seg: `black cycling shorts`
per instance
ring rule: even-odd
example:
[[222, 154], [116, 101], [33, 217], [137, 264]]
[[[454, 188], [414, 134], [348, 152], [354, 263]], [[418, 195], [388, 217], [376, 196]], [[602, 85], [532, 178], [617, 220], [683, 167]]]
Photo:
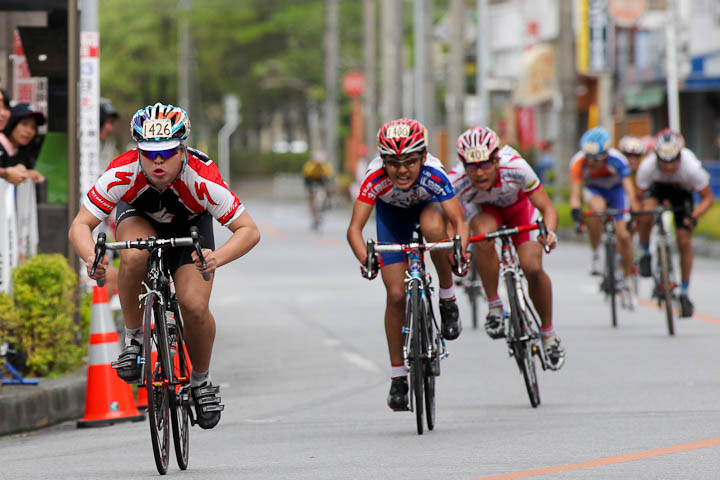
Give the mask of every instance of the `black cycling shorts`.
[[[143, 212], [136, 209], [124, 201], [117, 204], [116, 221], [116, 228], [125, 218], [138, 216], [146, 219], [155, 230], [158, 238], [189, 237], [190, 233], [189, 230], [191, 226], [197, 226], [200, 237], [200, 242], [202, 247], [214, 250], [215, 248], [212, 217], [207, 211], [190, 220], [170, 223], [162, 223], [158, 222]], [[183, 265], [193, 263], [191, 255], [194, 250], [193, 247], [179, 247], [166, 250], [167, 254], [167, 264], [170, 269], [170, 273], [174, 275], [178, 268]]]
[[675, 227], [691, 230], [684, 222], [684, 217], [690, 217], [693, 209], [694, 203], [693, 193], [676, 184], [656, 182], [652, 184], [642, 195], [646, 198], [655, 198], [661, 205], [666, 199], [670, 203], [674, 210]]

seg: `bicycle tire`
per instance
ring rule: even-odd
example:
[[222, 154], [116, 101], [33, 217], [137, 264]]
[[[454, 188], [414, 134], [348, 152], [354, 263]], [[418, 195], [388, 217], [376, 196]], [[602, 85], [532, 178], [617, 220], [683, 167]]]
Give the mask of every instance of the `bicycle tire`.
[[406, 314], [407, 318], [407, 323], [410, 327], [411, 340], [410, 345], [410, 370], [409, 372], [416, 416], [417, 431], [419, 435], [423, 434], [424, 427], [423, 408], [424, 371], [421, 345], [420, 312], [421, 307], [419, 290], [417, 281], [410, 281], [410, 287], [409, 308]]
[[660, 244], [658, 247], [658, 255], [660, 266], [660, 279], [661, 283], [660, 288], [661, 290], [660, 295], [665, 305], [666, 321], [669, 335], [672, 336], [675, 334], [674, 323], [674, 315], [672, 305], [672, 288], [670, 280], [670, 264], [669, 247], [665, 244]]
[[[433, 361], [439, 361], [439, 358], [431, 360], [425, 349], [434, 342], [435, 334], [431, 316], [430, 315], [430, 306], [427, 298], [422, 298], [422, 305], [423, 307], [421, 312], [422, 318], [422, 331], [423, 331], [421, 352], [424, 359], [423, 378], [425, 408], [425, 416], [428, 430], [433, 431], [435, 423], [435, 376], [432, 366]], [[436, 348], [433, 355], [440, 355]]]
[[508, 290], [508, 298], [511, 311], [510, 313], [511, 331], [511, 346], [519, 368], [523, 376], [524, 382], [531, 406], [535, 409], [540, 403], [540, 398], [539, 387], [532, 348], [526, 326], [526, 314], [521, 310], [519, 301], [515, 287], [515, 276], [511, 273], [506, 276], [506, 286]]
[[[182, 399], [183, 391], [180, 389], [177, 391], [172, 392], [171, 415], [173, 441], [176, 458], [178, 465], [181, 470], [186, 470], [189, 462], [189, 432], [190, 422], [187, 408]], [[190, 373], [188, 370], [185, 355], [184, 339], [182, 333], [182, 328], [179, 324], [176, 328], [176, 340], [175, 344], [179, 363], [178, 377], [189, 377]], [[176, 315], [176, 319], [180, 318]]]
[[478, 312], [479, 294], [477, 290], [476, 283], [478, 280], [478, 273], [473, 260], [469, 277], [470, 286], [467, 291], [470, 301], [472, 324], [473, 329], [478, 329]]
[[606, 293], [609, 297], [611, 313], [611, 323], [612, 327], [617, 328], [618, 324], [617, 317], [617, 282], [615, 270], [616, 254], [616, 247], [614, 241], [606, 241], [606, 274], [605, 281]]
[[[170, 430], [170, 423], [169, 386], [163, 384], [166, 379], [165, 356], [163, 351], [168, 345], [161, 340], [166, 336], [159, 334], [162, 330], [161, 320], [163, 313], [158, 297], [153, 293], [149, 293], [146, 300], [144, 315], [144, 349], [143, 353], [145, 357], [144, 375], [148, 401], [147, 409], [153, 450], [157, 470], [162, 475], [166, 474], [169, 462]], [[153, 344], [157, 350], [157, 362], [152, 362], [152, 354]]]

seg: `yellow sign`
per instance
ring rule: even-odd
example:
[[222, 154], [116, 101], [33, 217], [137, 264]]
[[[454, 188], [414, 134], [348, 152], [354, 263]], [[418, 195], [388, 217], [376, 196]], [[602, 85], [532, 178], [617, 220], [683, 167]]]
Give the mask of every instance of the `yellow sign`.
[[587, 72], [589, 69], [589, 41], [590, 37], [589, 22], [589, 0], [577, 0], [578, 29], [577, 33], [576, 50], [577, 70], [580, 72]]

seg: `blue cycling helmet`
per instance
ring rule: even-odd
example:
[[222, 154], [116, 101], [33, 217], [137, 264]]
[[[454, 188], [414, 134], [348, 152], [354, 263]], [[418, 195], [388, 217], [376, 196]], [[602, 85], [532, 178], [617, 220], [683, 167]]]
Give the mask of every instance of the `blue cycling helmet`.
[[137, 142], [140, 149], [148, 151], [157, 151], [175, 148], [188, 138], [190, 130], [190, 122], [186, 111], [179, 107], [158, 103], [154, 105], [149, 105], [135, 113], [131, 121], [131, 132], [133, 139]]
[[611, 137], [605, 128], [601, 127], [593, 127], [584, 133], [581, 138], [579, 143], [579, 147], [585, 154], [598, 155], [608, 151], [611, 146]]

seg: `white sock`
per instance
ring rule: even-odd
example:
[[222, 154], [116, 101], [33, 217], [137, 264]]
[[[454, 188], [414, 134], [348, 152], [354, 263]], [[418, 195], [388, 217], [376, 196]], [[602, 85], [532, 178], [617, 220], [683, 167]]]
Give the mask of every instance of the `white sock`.
[[143, 335], [142, 328], [130, 329], [126, 327], [125, 332], [125, 346], [129, 346], [131, 341], [134, 340], [138, 343], [142, 344], [142, 337]]
[[203, 384], [210, 385], [212, 384], [211, 375], [210, 377], [209, 371], [203, 372], [198, 372], [193, 370], [191, 375], [190, 382], [190, 387], [196, 387], [203, 386]]
[[407, 376], [407, 370], [405, 366], [406, 365], [401, 365], [397, 366], [392, 364], [391, 369], [391, 378], [403, 377]]
[[441, 301], [444, 300], [448, 300], [453, 299], [455, 298], [455, 294], [454, 285], [452, 285], [448, 288], [439, 288], [439, 297]]

